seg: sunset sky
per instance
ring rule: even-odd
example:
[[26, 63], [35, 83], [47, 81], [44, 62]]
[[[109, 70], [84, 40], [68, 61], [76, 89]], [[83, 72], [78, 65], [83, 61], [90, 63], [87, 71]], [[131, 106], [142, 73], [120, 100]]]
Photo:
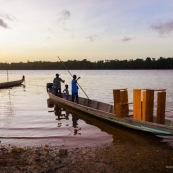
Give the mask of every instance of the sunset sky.
[[46, 61], [58, 61], [57, 55], [63, 60], [81, 60], [86, 59], [92, 61], [111, 59], [117, 59], [121, 60], [126, 59], [133, 59], [150, 57], [154, 58], [165, 57], [173, 57], [173, 0], [0, 0], [0, 62], [9, 62]]

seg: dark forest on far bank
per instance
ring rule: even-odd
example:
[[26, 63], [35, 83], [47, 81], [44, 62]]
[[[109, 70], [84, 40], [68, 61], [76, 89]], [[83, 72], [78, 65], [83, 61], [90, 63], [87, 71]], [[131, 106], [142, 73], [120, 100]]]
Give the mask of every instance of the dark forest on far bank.
[[123, 70], [130, 69], [134, 70], [141, 69], [173, 69], [173, 58], [168, 57], [168, 58], [161, 57], [158, 59], [148, 57], [144, 60], [145, 59], [138, 59], [132, 60], [134, 59], [126, 60], [117, 60], [119, 59], [111, 60], [103, 60], [92, 62], [85, 59], [81, 60], [70, 60], [61, 62], [59, 61], [55, 62], [43, 61], [37, 61], [31, 62], [29, 61], [25, 63], [24, 62], [12, 63], [0, 63], [0, 70], [50, 70], [65, 70], [65, 65], [68, 69], [73, 70]]

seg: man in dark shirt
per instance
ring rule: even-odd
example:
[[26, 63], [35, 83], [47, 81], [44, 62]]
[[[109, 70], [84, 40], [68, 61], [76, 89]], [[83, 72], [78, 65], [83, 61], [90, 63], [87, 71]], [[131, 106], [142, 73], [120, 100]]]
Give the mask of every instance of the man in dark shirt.
[[53, 81], [55, 91], [55, 95], [61, 97], [62, 97], [61, 90], [61, 82], [63, 82], [64, 84], [65, 80], [61, 80], [63, 79], [59, 78], [59, 74], [56, 74], [56, 76]]

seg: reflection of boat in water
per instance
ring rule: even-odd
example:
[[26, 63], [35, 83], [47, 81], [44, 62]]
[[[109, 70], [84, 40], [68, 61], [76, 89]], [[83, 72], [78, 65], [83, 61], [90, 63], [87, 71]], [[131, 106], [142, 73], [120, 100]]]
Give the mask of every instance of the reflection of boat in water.
[[66, 119], [67, 121], [69, 118], [69, 114], [66, 110], [65, 112], [64, 109], [58, 106], [53, 104], [50, 100], [51, 99], [47, 99], [47, 106], [50, 108], [54, 108], [54, 110], [52, 111], [48, 111], [50, 112], [54, 112], [55, 116], [57, 116], [57, 119], [56, 120]]
[[107, 122], [125, 127], [141, 131], [148, 132], [156, 134], [167, 135], [173, 135], [173, 127], [167, 125], [163, 125], [154, 123], [136, 120], [135, 120], [131, 117], [117, 117], [114, 113], [114, 109], [113, 105], [97, 101], [79, 97], [79, 104], [70, 101], [65, 99], [65, 97], [63, 98], [58, 97], [54, 95], [54, 92], [52, 88], [52, 84], [47, 84], [47, 91], [51, 101], [55, 104], [59, 106], [63, 107], [67, 109], [71, 109], [76, 111], [81, 112], [93, 117], [98, 118], [104, 121], [105, 122]]
[[0, 83], [0, 89], [10, 88], [13, 87], [21, 85], [25, 80], [25, 79], [24, 75], [21, 80], [12, 81], [8, 82]]
[[[55, 107], [54, 108], [54, 110], [49, 112], [54, 112], [55, 116], [57, 116], [56, 120], [60, 121], [64, 119], [65, 120], [69, 120], [69, 116], [71, 116], [71, 118], [70, 118], [72, 121], [72, 126], [74, 130], [74, 135], [81, 134], [78, 131], [82, 130], [80, 129], [82, 128], [78, 127], [78, 123], [79, 117], [75, 114], [77, 113], [72, 113], [67, 110], [63, 108], [53, 104], [50, 100], [49, 98], [47, 101], [47, 104], [49, 108]], [[61, 127], [61, 123], [59, 121], [58, 126], [59, 127]]]
[[57, 120], [66, 119], [68, 120], [69, 118], [69, 113], [64, 111], [61, 107], [55, 105], [54, 108], [54, 113], [57, 117]]

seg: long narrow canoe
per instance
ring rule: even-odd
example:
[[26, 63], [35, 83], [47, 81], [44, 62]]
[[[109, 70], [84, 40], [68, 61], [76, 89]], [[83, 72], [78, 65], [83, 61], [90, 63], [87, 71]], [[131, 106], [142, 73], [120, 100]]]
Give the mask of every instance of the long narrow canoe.
[[135, 120], [134, 121], [133, 117], [117, 117], [114, 113], [114, 109], [113, 105], [97, 101], [79, 97], [79, 104], [76, 103], [71, 101], [70, 102], [71, 98], [68, 100], [66, 100], [64, 95], [63, 94], [63, 98], [58, 97], [54, 95], [54, 92], [52, 88], [52, 87], [51, 83], [47, 84], [47, 91], [50, 99], [54, 104], [65, 108], [66, 109], [70, 109], [83, 113], [88, 116], [92, 116], [96, 118], [100, 119], [106, 122], [116, 125], [124, 126], [124, 127], [142, 131], [161, 135], [173, 135], [173, 126], [169, 125], [163, 125], [155, 123], [143, 121]]
[[0, 89], [9, 88], [21, 85], [25, 80], [25, 76], [23, 76], [21, 80], [12, 81], [8, 82], [0, 83]]

